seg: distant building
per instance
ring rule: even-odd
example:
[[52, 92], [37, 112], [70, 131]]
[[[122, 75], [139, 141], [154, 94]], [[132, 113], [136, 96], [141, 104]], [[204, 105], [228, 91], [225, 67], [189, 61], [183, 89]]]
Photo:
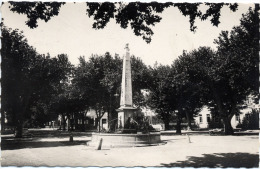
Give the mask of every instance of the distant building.
[[[101, 131], [103, 129], [108, 130], [108, 114], [106, 111], [100, 120]], [[91, 109], [90, 110], [89, 112], [88, 110], [87, 116], [89, 119], [92, 119], [92, 122], [93, 128], [97, 122], [97, 118], [95, 110]], [[90, 122], [91, 120], [88, 121]], [[89, 124], [91, 123], [87, 123]]]
[[[199, 128], [221, 128], [223, 127], [223, 123], [221, 121], [220, 117], [216, 116], [212, 116], [212, 115], [208, 107], [204, 106], [200, 112], [199, 112], [198, 116], [194, 118], [195, 123], [197, 124]], [[256, 99], [252, 96], [248, 96], [244, 104], [242, 105], [240, 105], [244, 108], [240, 110], [240, 114], [236, 115], [235, 114], [231, 120], [231, 124], [233, 128], [236, 128], [238, 124], [241, 124], [244, 117], [249, 115], [249, 113], [254, 109], [258, 109], [259, 111], [259, 104], [255, 104], [254, 99]]]
[[[209, 128], [210, 121], [214, 118], [212, 118], [210, 110], [209, 110], [205, 105], [199, 113], [198, 116], [194, 118], [195, 124], [198, 124], [196, 125], [200, 128]], [[213, 119], [215, 120], [216, 120], [218, 119]]]

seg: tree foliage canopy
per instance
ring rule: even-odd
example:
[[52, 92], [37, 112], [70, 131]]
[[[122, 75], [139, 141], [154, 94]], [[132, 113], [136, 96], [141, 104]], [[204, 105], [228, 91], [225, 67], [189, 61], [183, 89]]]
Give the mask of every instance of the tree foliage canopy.
[[65, 2], [22, 2], [9, 1], [10, 5], [9, 7], [11, 11], [16, 12], [19, 14], [24, 14], [27, 16], [28, 20], [26, 23], [30, 28], [35, 28], [39, 25], [37, 25], [38, 19], [43, 20], [46, 22], [48, 22], [53, 16], [57, 16], [59, 13], [60, 8]]

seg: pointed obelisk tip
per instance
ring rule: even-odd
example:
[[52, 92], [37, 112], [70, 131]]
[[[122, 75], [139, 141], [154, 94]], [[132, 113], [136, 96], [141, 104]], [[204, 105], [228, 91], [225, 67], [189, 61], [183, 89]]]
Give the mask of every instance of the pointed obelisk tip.
[[126, 51], [127, 51], [131, 50], [129, 48], [129, 44], [127, 43], [125, 47]]

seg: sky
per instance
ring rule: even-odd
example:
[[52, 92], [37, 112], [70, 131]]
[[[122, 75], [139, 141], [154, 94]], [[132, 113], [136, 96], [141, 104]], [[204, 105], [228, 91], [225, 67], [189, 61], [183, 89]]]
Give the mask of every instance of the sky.
[[[14, 29], [18, 29], [22, 31], [31, 46], [35, 47], [38, 53], [43, 54], [49, 53], [52, 57], [63, 53], [68, 55], [72, 64], [76, 65], [79, 63], [78, 59], [81, 55], [88, 59], [92, 54], [102, 55], [109, 51], [113, 57], [117, 53], [121, 58], [125, 52], [124, 47], [129, 42], [130, 54], [141, 58], [145, 64], [153, 66], [156, 62], [165, 65], [170, 65], [178, 56], [182, 54], [183, 50], [190, 51], [201, 46], [208, 46], [216, 49], [214, 41], [222, 30], [231, 30], [234, 25], [239, 25], [239, 20], [242, 16], [242, 13], [246, 13], [249, 7], [254, 5], [245, 3], [239, 4], [238, 11], [232, 12], [225, 6], [221, 12], [220, 23], [218, 27], [212, 26], [209, 20], [205, 21], [196, 20], [195, 24], [198, 28], [195, 33], [190, 31], [189, 18], [182, 15], [177, 8], [173, 7], [168, 8], [160, 15], [162, 18], [161, 22], [156, 24], [152, 29], [154, 33], [151, 43], [147, 44], [142, 38], [134, 35], [133, 30], [129, 28], [125, 29], [120, 28], [120, 25], [116, 24], [115, 20], [111, 20], [104, 29], [96, 30], [92, 28], [93, 20], [86, 15], [86, 3], [67, 3], [61, 7], [59, 15], [52, 18], [47, 23], [43, 21], [38, 20], [38, 27], [34, 29], [30, 29], [25, 23], [27, 19], [26, 15], [21, 15], [11, 12], [8, 7], [8, 2], [1, 6], [1, 13], [5, 26]], [[201, 10], [205, 9], [202, 5]]]

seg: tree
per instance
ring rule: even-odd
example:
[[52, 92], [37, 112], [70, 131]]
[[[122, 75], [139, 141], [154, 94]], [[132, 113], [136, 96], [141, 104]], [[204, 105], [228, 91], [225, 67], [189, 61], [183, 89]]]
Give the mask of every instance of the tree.
[[[232, 12], [236, 11], [238, 6], [236, 3], [232, 4], [228, 3], [204, 3], [209, 8], [203, 13], [199, 8], [202, 3], [174, 3], [170, 2], [164, 3], [153, 2], [149, 3], [135, 2], [126, 3], [118, 2], [114, 3], [108, 2], [98, 3], [100, 2], [87, 2], [86, 5], [88, 6], [87, 11], [87, 15], [95, 20], [93, 24], [93, 28], [98, 29], [103, 29], [111, 19], [115, 19], [117, 24], [120, 24], [121, 28], [127, 28], [129, 24], [133, 30], [136, 36], [141, 36], [147, 43], [151, 43], [151, 38], [153, 34], [151, 27], [160, 22], [161, 18], [158, 14], [163, 12], [167, 8], [171, 6], [177, 7], [183, 15], [189, 17], [190, 27], [191, 31], [196, 31], [194, 30], [198, 27], [194, 26], [196, 18], [203, 20], [205, 20], [211, 17], [211, 22], [214, 26], [218, 26], [220, 17], [220, 11], [223, 6], [228, 6]], [[64, 2], [25, 2], [21, 3], [11, 1], [9, 7], [11, 11], [26, 15], [28, 19], [26, 23], [29, 27], [33, 28], [37, 27], [37, 20], [40, 19], [46, 22], [50, 20], [54, 16], [58, 15], [61, 6], [65, 4]]]
[[24, 124], [30, 116], [31, 112], [30, 108], [39, 94], [34, 91], [38, 87], [33, 85], [37, 82], [36, 81], [35, 76], [40, 72], [32, 73], [32, 72], [37, 70], [34, 64], [34, 61], [38, 62], [42, 60], [42, 57], [36, 53], [35, 49], [28, 45], [26, 40], [22, 33], [17, 30], [13, 30], [6, 28], [4, 25], [2, 28], [2, 49], [1, 51], [3, 63], [2, 64], [2, 106], [2, 114], [6, 114], [9, 124], [15, 126], [16, 132], [16, 137], [22, 137], [22, 129]]
[[225, 126], [225, 130], [226, 134], [232, 134], [233, 132], [230, 122], [232, 118], [237, 112], [239, 105], [243, 103], [249, 94], [258, 95], [259, 60], [258, 51], [259, 43], [255, 37], [258, 33], [256, 35], [256, 29], [259, 25], [259, 19], [253, 10], [249, 9], [248, 13], [243, 16], [240, 22], [240, 25], [233, 28], [229, 36], [229, 32], [222, 32], [219, 37], [215, 42], [218, 46], [218, 59], [216, 65], [219, 68], [216, 71], [218, 83], [215, 85], [225, 85], [225, 88], [222, 88], [222, 91], [214, 91], [217, 93], [213, 93], [215, 96], [214, 100], [217, 105], [218, 110], [222, 116]]
[[[173, 97], [177, 98], [177, 105], [178, 112], [177, 116], [179, 120], [185, 115], [188, 123], [188, 128], [190, 129], [192, 128], [191, 123], [193, 116], [197, 115], [197, 114], [201, 109], [203, 105], [203, 88], [201, 88], [201, 84], [199, 83], [194, 83], [191, 79], [190, 81], [190, 76], [194, 76], [194, 72], [191, 72], [189, 68], [194, 64], [194, 61], [192, 57], [189, 57], [184, 51], [183, 55], [179, 56], [179, 58], [173, 62], [172, 67], [172, 85], [174, 85], [175, 89], [175, 96]], [[177, 132], [181, 132], [180, 120], [179, 122], [178, 120]]]
[[250, 113], [246, 114], [242, 121], [242, 123], [239, 123], [237, 126], [237, 128], [241, 128], [246, 130], [251, 129], [251, 130], [254, 129], [259, 129], [259, 110], [255, 109], [252, 109], [252, 111]]
[[171, 76], [170, 78], [171, 72], [171, 68], [168, 66], [156, 65], [155, 67], [151, 69], [153, 80], [149, 88], [150, 92], [148, 100], [148, 106], [155, 110], [155, 112], [160, 119], [162, 119], [165, 125], [165, 129], [168, 130], [169, 128], [169, 123], [176, 109], [176, 98], [172, 97], [171, 91], [172, 92], [173, 90], [171, 84]]
[[21, 2], [23, 3], [19, 2], [9, 1], [10, 5], [9, 7], [11, 11], [16, 12], [19, 14], [24, 14], [27, 16], [28, 20], [26, 23], [30, 28], [35, 28], [39, 25], [37, 25], [37, 20], [40, 19], [46, 21], [44, 22], [48, 22], [51, 18], [51, 17], [56, 16], [59, 14], [60, 7], [66, 3], [64, 2]]
[[86, 105], [81, 102], [83, 102], [76, 87], [71, 83], [72, 78], [73, 80], [74, 72], [74, 67], [70, 62], [67, 55], [65, 54], [61, 54], [56, 57], [58, 58], [52, 58], [55, 60], [56, 64], [55, 64], [60, 71], [60, 73], [55, 76], [59, 79], [60, 79], [59, 83], [57, 83], [54, 87], [54, 91], [50, 100], [49, 107], [49, 111], [61, 116], [62, 117], [63, 125], [63, 129], [65, 130], [66, 121], [70, 122], [72, 117], [73, 117], [74, 113], [84, 110], [85, 106]]
[[117, 113], [116, 109], [120, 106], [116, 104], [119, 103], [117, 96], [115, 96], [120, 90], [122, 74], [122, 60], [116, 54], [114, 58], [108, 53], [106, 53], [104, 57], [104, 67], [103, 65], [104, 72], [104, 76], [102, 80], [101, 81], [101, 85], [105, 87], [107, 92], [107, 97], [106, 95], [107, 100], [105, 105], [106, 109], [106, 112], [108, 112], [108, 126], [110, 131], [115, 129], [117, 120]]
[[58, 118], [57, 114], [53, 113], [48, 111], [48, 105], [44, 104], [46, 103], [37, 102], [32, 108], [32, 113], [30, 119], [28, 119], [28, 122], [23, 126], [30, 128], [39, 128], [37, 127], [44, 128], [45, 126], [45, 124], [51, 121], [53, 121]]
[[143, 94], [141, 90], [144, 89], [149, 89], [149, 85], [152, 81], [151, 73], [149, 68], [145, 65], [141, 59], [142, 58], [134, 57], [136, 56], [131, 56], [131, 57], [132, 83], [133, 100], [133, 104], [138, 108], [140, 108], [146, 106], [146, 102]]
[[109, 121], [114, 120], [115, 110], [117, 107], [114, 95], [118, 92], [120, 86], [121, 78], [121, 66], [122, 60], [117, 57], [113, 58], [108, 52], [103, 56], [92, 56], [87, 62], [82, 56], [80, 59], [80, 63], [76, 70], [75, 75], [75, 79], [74, 77], [73, 82], [81, 90], [82, 96], [88, 103], [90, 107], [96, 111], [97, 118], [96, 123], [99, 127], [101, 129], [99, 122], [106, 111], [109, 115]]
[[166, 129], [169, 129], [169, 122], [172, 120], [176, 121], [176, 133], [181, 133], [181, 126], [182, 118], [186, 116], [189, 125], [187, 126], [191, 127], [191, 120], [201, 109], [203, 105], [202, 98], [202, 90], [199, 83], [192, 82], [189, 77], [191, 72], [189, 71], [189, 67], [195, 62], [191, 59], [185, 53], [177, 59], [172, 65], [171, 67], [162, 65], [156, 66], [152, 69], [152, 84], [150, 89], [151, 91], [149, 101], [149, 106], [154, 109], [158, 116], [164, 121]]
[[77, 121], [80, 117], [83, 123], [83, 128], [81, 128], [81, 130], [85, 130], [84, 125], [84, 121], [86, 117], [87, 110], [89, 110], [89, 106], [88, 101], [86, 98], [82, 97], [82, 95], [80, 91], [76, 85], [70, 82], [67, 82], [61, 81], [59, 85], [59, 89], [56, 94], [55, 97], [52, 97], [51, 100], [49, 111], [53, 112], [56, 114], [61, 116], [63, 122], [62, 125], [64, 131], [66, 128], [66, 123], [68, 123], [68, 130], [73, 130], [73, 128], [77, 126]]
[[[229, 83], [229, 77], [226, 76], [230, 70], [228, 66], [222, 61], [216, 53], [209, 48], [202, 47], [197, 50], [193, 50], [190, 54], [189, 52], [190, 57], [193, 57], [196, 64], [191, 68], [190, 72], [196, 72], [195, 76], [191, 76], [191, 80], [197, 83], [201, 83], [201, 86], [209, 92], [204, 92], [205, 104], [210, 107], [211, 113], [217, 113], [223, 121], [225, 126], [225, 134], [233, 134], [232, 129], [230, 121], [234, 114], [237, 110], [234, 106], [230, 106], [236, 104], [232, 100], [234, 94], [231, 87]], [[220, 69], [222, 69], [222, 74], [220, 73]]]
[[1, 52], [3, 61], [2, 66], [2, 98], [2, 114], [5, 115], [11, 125], [15, 126], [16, 133], [16, 137], [22, 137], [22, 131], [23, 127], [35, 113], [44, 113], [50, 100], [50, 96], [54, 93], [55, 86], [62, 80], [64, 76], [63, 72], [64, 70], [57, 65], [59, 65], [57, 59], [51, 58], [48, 54], [47, 56], [38, 54], [33, 47], [29, 46], [23, 34], [17, 30], [7, 29], [4, 25], [2, 28], [2, 48]]
[[193, 60], [185, 55], [185, 52], [184, 55], [179, 57], [172, 65], [171, 67], [158, 65], [152, 71], [152, 76], [153, 82], [150, 89], [151, 91], [149, 102], [150, 107], [154, 109], [158, 116], [164, 121], [166, 129], [169, 129], [169, 122], [172, 120], [176, 121], [176, 133], [181, 133], [181, 126], [182, 118], [186, 116], [188, 121], [188, 125], [191, 129], [191, 121], [194, 115], [196, 115], [201, 109], [203, 105], [202, 99], [202, 90], [199, 83], [192, 82], [189, 77], [191, 72], [189, 71], [189, 67], [193, 64]]
[[254, 37], [254, 33], [255, 28], [258, 24], [257, 20], [254, 16], [254, 11], [250, 10], [241, 20], [241, 25], [233, 28], [229, 36], [228, 32], [222, 32], [219, 37], [215, 42], [218, 46], [218, 51], [215, 52], [208, 48], [202, 47], [187, 54], [184, 54], [194, 59], [193, 64], [189, 68], [189, 75], [192, 82], [200, 84], [207, 92], [204, 93], [205, 102], [210, 108], [212, 113], [217, 112], [223, 121], [225, 128], [225, 134], [233, 134], [233, 130], [230, 122], [233, 116], [239, 112], [240, 106], [245, 100], [248, 95], [257, 93], [257, 84], [256, 80], [258, 76], [258, 51], [257, 47], [258, 43]]

